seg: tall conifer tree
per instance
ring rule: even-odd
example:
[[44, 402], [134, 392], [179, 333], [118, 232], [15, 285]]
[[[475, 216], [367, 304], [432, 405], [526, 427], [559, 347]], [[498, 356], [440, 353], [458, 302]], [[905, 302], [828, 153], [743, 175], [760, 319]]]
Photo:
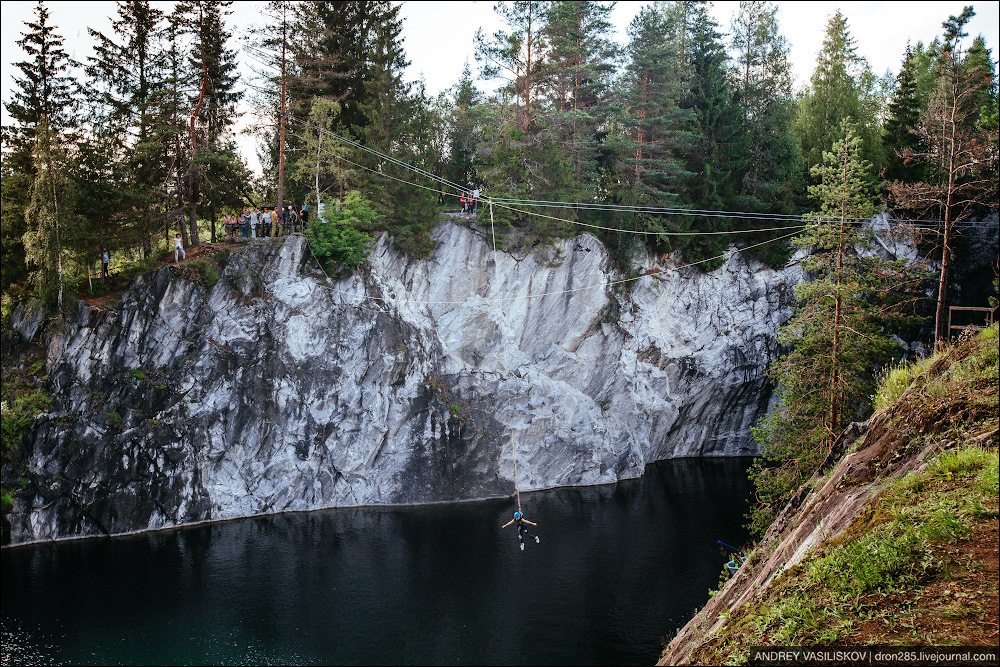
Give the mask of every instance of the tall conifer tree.
[[31, 189], [35, 174], [35, 160], [32, 154], [36, 147], [35, 132], [43, 118], [50, 131], [59, 133], [72, 129], [76, 123], [72, 108], [74, 103], [75, 85], [69, 71], [77, 65], [63, 49], [63, 39], [49, 21], [49, 11], [41, 0], [35, 6], [35, 20], [25, 22], [26, 29], [18, 43], [29, 59], [15, 64], [20, 73], [15, 75], [12, 100], [4, 104], [15, 125], [4, 128], [3, 187], [2, 245], [4, 254], [2, 286], [5, 291], [10, 284], [24, 278], [28, 270], [22, 236], [31, 230], [25, 218], [25, 211], [31, 200]]
[[735, 98], [741, 109], [742, 121], [741, 143], [746, 155], [743, 169], [737, 173], [740, 199], [737, 209], [752, 212], [792, 213], [793, 198], [802, 168], [798, 142], [792, 131], [795, 117], [795, 102], [792, 92], [792, 77], [788, 42], [781, 34], [776, 15], [777, 7], [769, 2], [741, 2], [739, 11], [733, 20], [730, 46], [736, 55], [731, 76]]
[[797, 488], [811, 476], [826, 456], [834, 440], [851, 420], [865, 413], [867, 397], [873, 393], [877, 370], [890, 362], [895, 346], [887, 332], [889, 324], [905, 319], [896, 307], [900, 295], [894, 289], [903, 268], [899, 263], [889, 264], [864, 250], [872, 245], [869, 237], [849, 221], [873, 214], [875, 193], [871, 186], [871, 165], [861, 158], [861, 142], [847, 121], [842, 122], [843, 136], [812, 170], [818, 184], [810, 187], [810, 194], [820, 205], [809, 217], [813, 224], [794, 243], [811, 250], [804, 266], [814, 278], [795, 287], [799, 301], [791, 320], [780, 330], [779, 341], [793, 349], [768, 370], [777, 387], [779, 404], [754, 433], [770, 463], [756, 464], [753, 474], [759, 504], [752, 513], [754, 528], [761, 531]]
[[863, 158], [872, 163], [877, 173], [883, 165], [878, 123], [880, 100], [880, 83], [873, 73], [866, 59], [858, 54], [854, 37], [850, 34], [846, 18], [838, 9], [828, 22], [824, 39], [808, 89], [800, 102], [796, 127], [802, 146], [807, 173], [822, 160], [823, 152], [830, 150], [840, 136], [842, 122], [847, 120], [855, 127], [861, 142]]
[[917, 92], [916, 58], [908, 43], [902, 66], [896, 80], [896, 86], [888, 107], [888, 113], [883, 132], [883, 143], [886, 159], [886, 169], [883, 175], [886, 181], [900, 181], [910, 183], [921, 180], [921, 167], [904, 156], [918, 146], [919, 140], [915, 132], [920, 113], [919, 99]]

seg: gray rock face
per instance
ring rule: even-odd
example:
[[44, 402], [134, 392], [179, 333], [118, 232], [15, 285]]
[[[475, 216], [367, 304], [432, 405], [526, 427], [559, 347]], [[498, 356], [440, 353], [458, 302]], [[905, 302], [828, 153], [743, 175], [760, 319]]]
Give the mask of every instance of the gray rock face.
[[45, 315], [45, 309], [43, 304], [39, 299], [34, 299], [27, 302], [19, 303], [14, 309], [11, 316], [11, 327], [26, 340], [30, 341], [34, 339], [41, 330]]
[[212, 290], [174, 275], [168, 266], [135, 280], [112, 312], [79, 303], [48, 348], [48, 370], [57, 406], [35, 422], [9, 472], [26, 470], [29, 485], [17, 498], [10, 517], [12, 543], [85, 535], [113, 534], [264, 513], [346, 506], [467, 500], [515, 493], [515, 457], [519, 490], [606, 483], [640, 475], [646, 463], [666, 457], [747, 455], [756, 451], [749, 428], [768, 407], [765, 369], [776, 353], [776, 329], [789, 316], [794, 284], [802, 278], [797, 265], [775, 272], [734, 255], [718, 270], [705, 275], [647, 256], [637, 279], [620, 283], [599, 240], [586, 234], [524, 257], [494, 251], [486, 239], [466, 227], [444, 222], [435, 231], [439, 246], [421, 262], [397, 253], [386, 238], [379, 240], [362, 272], [330, 283], [309, 256], [304, 237], [261, 244], [233, 253]]

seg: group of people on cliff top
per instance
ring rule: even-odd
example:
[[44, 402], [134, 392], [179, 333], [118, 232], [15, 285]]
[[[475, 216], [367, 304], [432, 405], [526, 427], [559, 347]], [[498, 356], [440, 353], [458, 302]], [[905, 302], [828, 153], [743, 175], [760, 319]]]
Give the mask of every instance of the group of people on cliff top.
[[305, 232], [309, 219], [309, 210], [307, 202], [297, 212], [291, 204], [285, 208], [244, 208], [241, 214], [225, 214], [224, 219], [224, 228], [227, 239], [236, 238], [270, 238], [273, 230], [275, 236], [286, 235], [296, 231]]
[[470, 191], [464, 191], [460, 194], [459, 199], [462, 214], [475, 215], [477, 211], [477, 207], [480, 194], [479, 189], [474, 189]]

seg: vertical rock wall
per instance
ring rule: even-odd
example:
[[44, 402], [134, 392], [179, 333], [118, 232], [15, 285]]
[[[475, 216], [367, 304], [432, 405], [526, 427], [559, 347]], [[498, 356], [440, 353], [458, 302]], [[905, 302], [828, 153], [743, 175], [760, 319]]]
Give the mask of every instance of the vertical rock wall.
[[4, 476], [23, 473], [28, 482], [11, 515], [11, 542], [127, 532], [254, 514], [342, 506], [463, 500], [513, 494], [515, 449], [520, 490], [606, 483], [639, 475], [647, 462], [666, 457], [754, 454], [750, 428], [768, 404], [765, 368], [776, 353], [776, 328], [789, 316], [793, 285], [802, 278], [797, 265], [775, 272], [735, 256], [709, 275], [646, 258], [638, 280], [620, 283], [599, 240], [588, 233], [525, 256], [494, 251], [485, 238], [465, 227], [443, 222], [435, 231], [439, 247], [424, 261], [397, 253], [385, 237], [372, 250], [367, 268], [348, 278], [331, 283], [309, 257], [304, 237], [261, 243], [233, 253], [212, 290], [177, 276], [169, 266], [135, 280], [112, 311], [94, 309], [81, 302], [49, 343], [48, 362], [56, 408], [36, 420], [17, 460], [8, 463]]

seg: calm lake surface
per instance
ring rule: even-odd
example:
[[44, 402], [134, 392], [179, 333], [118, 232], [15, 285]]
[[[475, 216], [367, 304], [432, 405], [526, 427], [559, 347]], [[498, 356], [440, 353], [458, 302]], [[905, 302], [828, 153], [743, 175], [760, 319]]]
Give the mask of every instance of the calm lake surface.
[[687, 620], [717, 586], [725, 560], [715, 539], [741, 545], [747, 536], [741, 525], [751, 491], [746, 474], [750, 459], [705, 460], [683, 459], [652, 464], [641, 479], [605, 486], [521, 494], [526, 517], [537, 522], [541, 542], [519, 551], [515, 528], [500, 529], [515, 508], [513, 500], [385, 509], [341, 509], [255, 518], [120, 538], [105, 538], [4, 549], [1, 555], [4, 657], [16, 662], [102, 664], [655, 664], [666, 637]]

